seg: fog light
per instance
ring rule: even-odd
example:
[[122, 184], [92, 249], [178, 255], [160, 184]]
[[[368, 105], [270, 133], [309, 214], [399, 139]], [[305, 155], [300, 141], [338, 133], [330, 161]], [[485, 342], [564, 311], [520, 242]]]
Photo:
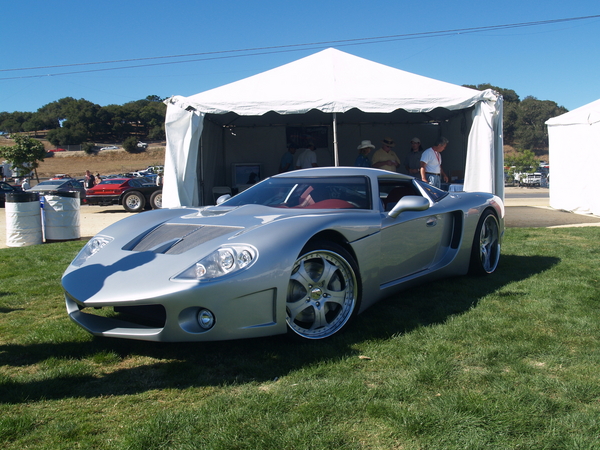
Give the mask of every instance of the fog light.
[[197, 319], [200, 326], [202, 328], [206, 330], [212, 328], [215, 322], [214, 315], [210, 311], [206, 309], [203, 309], [198, 312]]

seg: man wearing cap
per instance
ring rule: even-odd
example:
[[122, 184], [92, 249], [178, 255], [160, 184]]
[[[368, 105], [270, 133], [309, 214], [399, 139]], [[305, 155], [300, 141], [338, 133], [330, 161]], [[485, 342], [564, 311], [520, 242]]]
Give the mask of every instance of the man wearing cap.
[[440, 136], [432, 147], [423, 152], [420, 163], [421, 167], [420, 172], [421, 176], [421, 180], [429, 184], [438, 188], [441, 188], [441, 177], [443, 177], [445, 182], [448, 182], [448, 178], [442, 168], [442, 161], [441, 154], [445, 149], [449, 141], [445, 137]]
[[372, 167], [390, 171], [395, 172], [397, 171], [397, 167], [401, 164], [399, 159], [392, 149], [395, 145], [393, 139], [389, 138], [385, 138], [382, 142], [382, 147], [375, 152], [372, 158]]
[[420, 139], [416, 137], [411, 140], [411, 147], [409, 152], [406, 156], [404, 160], [404, 165], [408, 174], [414, 177], [420, 178], [420, 167], [421, 153], [423, 150]]
[[359, 150], [359, 154], [355, 161], [355, 167], [371, 167], [371, 163], [368, 157], [368, 155], [375, 147], [370, 140], [363, 140], [357, 148]]

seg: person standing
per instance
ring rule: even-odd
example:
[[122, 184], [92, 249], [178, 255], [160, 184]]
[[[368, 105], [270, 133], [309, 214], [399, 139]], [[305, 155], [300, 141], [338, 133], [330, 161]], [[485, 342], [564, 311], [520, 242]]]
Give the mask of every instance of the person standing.
[[420, 177], [420, 163], [423, 150], [420, 139], [416, 137], [411, 140], [410, 145], [410, 150], [404, 159], [404, 166], [408, 174], [414, 177]]
[[86, 170], [86, 173], [84, 183], [86, 189], [90, 189], [90, 188], [94, 187], [95, 183], [95, 178], [93, 174], [88, 170]]
[[295, 144], [291, 143], [288, 146], [287, 150], [282, 157], [280, 161], [279, 173], [282, 173], [290, 171], [294, 169], [294, 154], [296, 153], [297, 147]]
[[375, 147], [370, 140], [363, 140], [357, 148], [359, 150], [359, 154], [356, 159], [355, 164], [356, 167], [371, 167], [371, 163], [368, 157], [369, 154]]
[[296, 163], [296, 169], [304, 169], [314, 167], [318, 167], [317, 161], [316, 148], [313, 143], [309, 143], [307, 147], [299, 156]]
[[30, 189], [30, 184], [28, 178], [24, 178], [22, 183], [21, 186], [22, 190], [25, 191], [29, 189]]
[[440, 135], [433, 146], [423, 152], [420, 162], [420, 170], [421, 180], [437, 188], [441, 188], [441, 177], [443, 177], [444, 181], [448, 183], [448, 178], [442, 167], [442, 159], [441, 154], [445, 149], [449, 141], [444, 137]]
[[372, 167], [390, 171], [395, 172], [397, 171], [397, 168], [401, 163], [398, 157], [392, 149], [395, 145], [393, 139], [389, 138], [385, 138], [382, 142], [382, 147], [375, 152], [373, 156], [371, 161]]

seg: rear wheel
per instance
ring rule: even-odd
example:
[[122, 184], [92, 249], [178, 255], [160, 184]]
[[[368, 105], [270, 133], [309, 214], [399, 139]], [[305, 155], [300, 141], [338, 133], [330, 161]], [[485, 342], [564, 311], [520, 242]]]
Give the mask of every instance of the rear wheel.
[[122, 201], [124, 207], [126, 211], [131, 212], [140, 212], [144, 210], [145, 204], [145, 199], [142, 193], [136, 191], [132, 191], [125, 194]]
[[469, 269], [472, 274], [479, 275], [491, 274], [495, 271], [498, 265], [500, 256], [500, 236], [498, 220], [493, 212], [487, 209], [483, 214], [479, 221], [474, 238], [472, 248], [470, 265]]
[[328, 338], [341, 331], [356, 315], [360, 306], [361, 284], [356, 263], [351, 255], [339, 245], [322, 241], [306, 246], [294, 264], [289, 282], [286, 303], [287, 325], [292, 336], [310, 340], [314, 340]]
[[150, 198], [150, 204], [153, 210], [154, 209], [158, 209], [162, 208], [162, 190], [158, 190], [153, 193], [152, 194]]

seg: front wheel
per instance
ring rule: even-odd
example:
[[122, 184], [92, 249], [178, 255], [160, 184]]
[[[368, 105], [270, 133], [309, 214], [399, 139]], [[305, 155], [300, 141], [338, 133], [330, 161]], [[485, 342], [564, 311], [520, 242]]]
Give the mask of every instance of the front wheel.
[[126, 211], [135, 213], [143, 211], [145, 206], [145, 198], [140, 192], [134, 191], [133, 192], [129, 192], [124, 195], [122, 202], [123, 206]]
[[332, 336], [342, 330], [356, 315], [360, 306], [361, 282], [356, 263], [351, 255], [339, 245], [323, 241], [307, 245], [294, 264], [289, 281], [286, 304], [286, 319], [288, 327], [292, 336], [310, 340], [324, 339]]
[[479, 221], [475, 234], [471, 253], [470, 272], [475, 275], [482, 275], [494, 273], [498, 265], [500, 256], [500, 234], [498, 221], [494, 213], [487, 209], [483, 214]]

